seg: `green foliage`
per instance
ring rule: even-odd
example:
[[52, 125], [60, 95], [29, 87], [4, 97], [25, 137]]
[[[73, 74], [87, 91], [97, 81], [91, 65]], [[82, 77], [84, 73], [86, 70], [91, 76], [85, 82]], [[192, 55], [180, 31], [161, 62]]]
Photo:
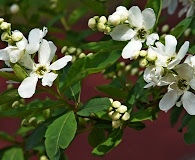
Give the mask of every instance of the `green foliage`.
[[188, 129], [187, 133], [184, 134], [184, 139], [187, 144], [194, 144], [195, 142], [195, 134], [194, 129], [195, 131], [195, 124], [194, 126], [195, 122], [195, 117], [192, 117], [189, 122], [188, 125]]
[[181, 114], [183, 110], [182, 107], [176, 107], [171, 110], [170, 118], [170, 122], [173, 127], [178, 121]]
[[188, 52], [192, 54], [195, 54], [195, 45], [193, 45], [193, 46], [189, 48]]
[[[54, 160], [58, 160], [60, 156], [60, 148], [65, 150], [73, 139], [75, 135], [77, 128], [77, 123], [75, 119], [74, 113], [73, 111], [69, 111], [60, 117], [55, 120], [48, 128], [45, 135], [46, 140], [45, 141], [46, 152], [50, 159]], [[64, 136], [65, 135], [67, 136]]]
[[96, 148], [93, 149], [92, 154], [96, 155], [97, 156], [101, 156], [107, 153], [112, 149], [115, 147], [121, 142], [123, 134], [123, 130], [119, 129], [115, 129], [117, 130], [114, 130], [109, 134], [107, 139], [96, 147]]
[[27, 77], [29, 76], [25, 68], [18, 64], [19, 63], [15, 63], [13, 64], [12, 62], [11, 66], [15, 74], [18, 78], [19, 79], [22, 81], [23, 80]]
[[10, 135], [4, 132], [0, 132], [0, 140], [5, 140], [10, 142], [14, 142], [14, 138]]
[[93, 113], [96, 113], [103, 110], [107, 110], [111, 105], [111, 103], [109, 99], [107, 98], [94, 98], [96, 99], [92, 99], [85, 104], [82, 108], [82, 109], [77, 112], [78, 115], [83, 116], [89, 116]]
[[22, 148], [14, 147], [12, 148], [11, 148], [5, 151], [2, 157], [2, 160], [16, 160], [16, 159], [20, 160], [24, 160], [23, 152]]

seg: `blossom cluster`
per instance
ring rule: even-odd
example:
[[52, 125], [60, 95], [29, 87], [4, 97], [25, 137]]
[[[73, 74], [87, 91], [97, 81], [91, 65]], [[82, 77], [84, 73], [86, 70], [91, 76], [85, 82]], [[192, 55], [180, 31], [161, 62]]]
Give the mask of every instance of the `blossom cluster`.
[[[51, 64], [54, 58], [57, 49], [53, 42], [48, 41], [44, 38], [48, 31], [44, 26], [42, 30], [37, 28], [31, 30], [27, 40], [21, 32], [17, 30], [11, 31], [11, 24], [6, 22], [1, 17], [0, 22], [0, 27], [3, 32], [1, 36], [2, 40], [8, 43], [8, 46], [5, 48], [0, 50], [0, 60], [4, 61], [8, 68], [3, 68], [2, 71], [14, 71], [17, 76], [22, 75], [21, 77], [17, 77], [22, 81], [18, 89], [19, 95], [23, 98], [28, 98], [32, 97], [35, 92], [37, 83], [40, 78], [42, 81], [42, 85], [51, 87], [58, 74], [55, 72], [66, 66], [68, 62], [72, 60], [72, 56], [68, 55], [61, 58]], [[20, 70], [14, 70], [14, 66], [19, 66]], [[35, 61], [36, 54], [38, 54], [38, 62]]]
[[119, 101], [113, 101], [113, 99], [110, 99], [111, 105], [113, 105], [109, 108], [109, 112], [108, 114], [109, 116], [112, 120], [112, 127], [114, 128], [118, 128], [123, 125], [121, 124], [125, 121], [129, 120], [130, 116], [131, 115], [127, 112], [127, 108], [124, 104], [123, 106]]
[[128, 11], [124, 6], [119, 6], [114, 13], [109, 16], [107, 24], [110, 24], [111, 30], [109, 33], [113, 40], [122, 41], [129, 41], [122, 51], [122, 58], [127, 59], [134, 60], [139, 59], [139, 63], [140, 67], [145, 68], [143, 75], [143, 77], [147, 84], [144, 88], [159, 86], [168, 86], [168, 91], [163, 97], [160, 101], [159, 106], [162, 111], [167, 111], [175, 105], [179, 107], [183, 105], [188, 114], [195, 115], [195, 109], [194, 105], [195, 101], [195, 71], [194, 73], [195, 65], [195, 56], [189, 56], [185, 59], [187, 53], [189, 48], [189, 42], [185, 41], [181, 47], [178, 52], [176, 51], [177, 43], [177, 39], [172, 35], [168, 34], [161, 38], [164, 42], [160, 41], [157, 33], [153, 32], [156, 21], [156, 17], [154, 12], [152, 8], [147, 8], [142, 11], [136, 6], [131, 7]]

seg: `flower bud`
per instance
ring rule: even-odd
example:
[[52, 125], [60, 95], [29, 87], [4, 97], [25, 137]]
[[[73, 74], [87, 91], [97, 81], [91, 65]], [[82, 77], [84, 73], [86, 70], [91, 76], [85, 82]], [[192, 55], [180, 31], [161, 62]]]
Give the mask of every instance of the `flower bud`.
[[35, 124], [36, 122], [36, 117], [31, 117], [28, 122], [30, 123], [28, 124]]
[[187, 28], [184, 32], [184, 36], [187, 37], [189, 36], [191, 32], [191, 28]]
[[144, 58], [139, 61], [139, 66], [143, 68], [147, 66], [148, 65], [148, 61]]
[[139, 53], [140, 56], [143, 57], [147, 56], [147, 51], [143, 50], [142, 49]]
[[125, 71], [128, 72], [130, 71], [132, 66], [130, 64], [125, 66]]
[[102, 23], [98, 23], [97, 26], [98, 31], [103, 32], [106, 28], [106, 26]]
[[12, 40], [16, 42], [20, 41], [21, 39], [22, 41], [23, 35], [20, 31], [14, 31], [12, 34]]
[[23, 119], [21, 122], [21, 126], [25, 127], [29, 125], [28, 121], [26, 120], [28, 119]]
[[119, 23], [120, 25], [120, 16], [116, 14], [113, 14], [109, 16], [108, 19], [108, 23], [112, 25], [117, 26]]
[[105, 24], [107, 21], [106, 17], [104, 16], [102, 16], [100, 17], [98, 22], [101, 23]]
[[161, 31], [163, 33], [164, 33], [168, 32], [169, 28], [169, 26], [170, 25], [166, 24], [162, 26]]
[[146, 57], [146, 58], [148, 61], [152, 61], [156, 60], [157, 56], [155, 52], [154, 51], [150, 51], [150, 53], [149, 51]]
[[40, 157], [40, 160], [50, 160], [44, 155]]
[[1, 36], [1, 40], [4, 41], [8, 41], [10, 38], [9, 34], [7, 32], [3, 32]]
[[131, 69], [131, 73], [129, 73], [133, 76], [136, 75], [139, 71], [140, 70], [136, 67]]
[[111, 98], [109, 98], [110, 102], [113, 103], [113, 99]]
[[61, 53], [65, 53], [66, 49], [67, 51], [67, 46], [64, 46], [63, 48], [62, 46]]
[[91, 52], [86, 55], [89, 57], [93, 55], [94, 54]]
[[116, 120], [120, 119], [121, 115], [119, 112], [115, 112], [111, 114], [113, 115], [110, 117], [114, 120]]
[[13, 108], [15, 108], [19, 107], [19, 101], [15, 101], [12, 105]]
[[120, 120], [116, 120], [118, 121], [112, 121], [112, 127], [115, 128], [119, 128], [121, 125], [122, 124]]
[[125, 105], [121, 105], [117, 110], [117, 112], [121, 113], [125, 113], [127, 111], [127, 107]]
[[140, 53], [139, 52], [141, 51], [137, 50], [133, 52], [132, 59], [135, 59], [133, 60], [137, 59]]
[[81, 58], [86, 57], [85, 53], [81, 53], [79, 56], [79, 58]]
[[0, 24], [5, 21], [4, 20], [3, 18], [0, 18]]
[[76, 48], [74, 47], [69, 47], [68, 50], [69, 53], [71, 54], [75, 52], [76, 52]]
[[112, 101], [112, 106], [115, 108], [119, 108], [121, 105], [122, 104], [118, 101], [114, 101], [113, 103]]
[[11, 23], [3, 22], [2, 22], [0, 26], [0, 27], [2, 30], [6, 30], [10, 29], [11, 25]]
[[109, 107], [108, 112], [109, 110], [109, 112], [113, 110], [113, 107]]
[[83, 51], [79, 48], [77, 48], [76, 51], [76, 55], [78, 55]]
[[73, 54], [71, 62], [74, 63], [76, 60], [76, 56], [74, 55]]
[[125, 112], [121, 119], [124, 121], [126, 121], [130, 118], [130, 114], [127, 112]]
[[18, 4], [12, 4], [10, 7], [10, 11], [12, 14], [16, 14], [19, 10], [20, 8]]
[[108, 26], [107, 25], [104, 31], [105, 34], [109, 34], [111, 32], [111, 28]]
[[95, 18], [90, 18], [88, 22], [88, 27], [92, 29], [95, 29], [96, 25], [96, 21]]
[[115, 111], [110, 111], [108, 114], [109, 117], [112, 118], [112, 116], [114, 112]]

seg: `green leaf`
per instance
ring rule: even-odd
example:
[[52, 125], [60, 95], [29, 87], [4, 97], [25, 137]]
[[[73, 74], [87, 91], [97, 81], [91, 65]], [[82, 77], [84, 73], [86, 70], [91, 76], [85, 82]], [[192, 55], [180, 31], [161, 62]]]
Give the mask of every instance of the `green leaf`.
[[145, 110], [140, 110], [136, 112], [132, 113], [131, 112], [131, 116], [130, 121], [133, 122], [137, 122], [147, 120], [151, 120], [152, 122], [153, 119], [152, 108], [149, 108]]
[[142, 95], [148, 90], [144, 89], [144, 87], [146, 84], [146, 83], [143, 78], [143, 76], [140, 76], [140, 77], [137, 81], [136, 83], [130, 91], [127, 97], [127, 100], [126, 100], [128, 104], [132, 107], [141, 96]]
[[181, 125], [178, 130], [180, 132], [182, 132], [182, 129], [187, 126], [189, 122], [192, 117], [192, 116], [186, 113], [182, 118], [181, 122], [182, 120]]
[[27, 105], [28, 106], [16, 108], [12, 108], [9, 110], [0, 112], [0, 117], [21, 117], [19, 118], [32, 114], [32, 113], [34, 114], [39, 112], [48, 108], [63, 106], [66, 106], [62, 103], [64, 102], [57, 101], [47, 100], [42, 101], [38, 100], [36, 100], [32, 102]]
[[48, 128], [45, 135], [46, 141], [45, 139], [45, 144], [46, 150], [48, 157], [52, 160], [58, 160], [60, 156], [60, 148], [65, 150], [73, 139], [75, 135], [77, 128], [77, 123], [75, 119], [75, 116], [73, 111], [70, 111], [68, 112], [54, 121]]
[[78, 115], [83, 116], [90, 116], [91, 113], [95, 113], [103, 110], [107, 110], [111, 105], [111, 103], [109, 99], [110, 98], [94, 98], [96, 99], [92, 99], [87, 102], [82, 108], [81, 110], [77, 112]]
[[68, 24], [71, 25], [75, 24], [82, 16], [83, 18], [84, 13], [85, 15], [87, 11], [88, 11], [86, 7], [82, 6], [84, 7], [80, 6], [82, 7], [77, 8], [71, 12], [69, 17], [68, 20]]
[[106, 138], [105, 135], [104, 131], [105, 133], [104, 129], [100, 128], [98, 128], [94, 127], [89, 134], [88, 137], [89, 144], [94, 147], [95, 147], [101, 143], [101, 142], [105, 141]]
[[178, 121], [181, 114], [183, 110], [183, 108], [181, 107], [173, 107], [172, 111], [171, 109], [170, 119], [171, 125], [174, 126]]
[[179, 23], [178, 23], [176, 27], [174, 27], [174, 29], [169, 33], [177, 38], [175, 39], [178, 39], [184, 32], [189, 26], [191, 24], [193, 17], [188, 17], [190, 18], [186, 18]]
[[161, 13], [162, 7], [162, 0], [148, 0], [145, 8], [152, 8], [153, 9], [156, 16], [156, 22], [155, 27], [157, 24]]
[[188, 52], [192, 54], [195, 54], [195, 45], [193, 45], [193, 46], [189, 48]]
[[29, 76], [25, 68], [20, 65], [21, 64], [15, 63], [10, 63], [11, 66], [15, 74], [21, 81], [25, 79], [25, 78]]
[[21, 148], [14, 147], [12, 148], [11, 148], [5, 151], [1, 160], [24, 160], [23, 152]]
[[195, 117], [192, 117], [189, 122], [188, 125], [188, 129], [187, 133], [184, 134], [184, 139], [187, 144], [194, 144], [195, 142]]
[[13, 73], [0, 71], [0, 77], [10, 80], [18, 82], [22, 81]]
[[43, 139], [48, 126], [57, 118], [55, 117], [53, 117], [49, 119], [44, 122], [40, 125], [31, 133], [26, 142], [26, 150], [30, 150], [37, 146]]
[[108, 139], [107, 139], [102, 143], [97, 146], [97, 147], [93, 149], [92, 154], [99, 156], [101, 156], [107, 153], [115, 147], [122, 141], [123, 131], [120, 129], [116, 129], [118, 130], [114, 130], [108, 135]]
[[64, 95], [68, 98], [72, 100], [76, 100], [76, 102], [79, 97], [81, 89], [81, 83], [79, 82], [75, 84], [66, 89], [66, 92], [65, 90]]
[[130, 122], [129, 124], [128, 122], [128, 127], [132, 128], [136, 130], [141, 130], [145, 128], [147, 126], [142, 122]]
[[85, 57], [80, 59], [74, 63], [73, 64], [70, 68], [67, 74], [64, 84], [61, 89], [64, 90], [68, 87], [74, 84], [90, 74], [97, 73], [103, 70], [109, 66], [116, 62], [121, 55], [121, 52], [119, 51], [111, 51], [113, 52], [105, 53], [98, 53], [93, 55], [89, 57]]
[[14, 138], [8, 134], [4, 132], [0, 132], [0, 140], [5, 140], [10, 142], [14, 142]]
[[86, 43], [80, 46], [80, 48], [93, 51], [98, 52], [109, 52], [115, 50], [122, 50], [126, 44], [126, 43], [120, 41], [116, 41], [111, 40], [107, 41], [93, 42]]
[[127, 92], [120, 88], [117, 88], [111, 85], [103, 85], [95, 87], [100, 91], [104, 92], [105, 93], [111, 97], [114, 97], [120, 99], [126, 99], [126, 98], [128, 94]]

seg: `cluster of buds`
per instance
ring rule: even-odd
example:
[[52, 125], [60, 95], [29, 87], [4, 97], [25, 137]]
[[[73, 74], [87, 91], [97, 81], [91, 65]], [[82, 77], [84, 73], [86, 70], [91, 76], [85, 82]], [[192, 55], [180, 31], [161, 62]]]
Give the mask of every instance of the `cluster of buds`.
[[25, 100], [23, 99], [19, 99], [21, 100], [14, 101], [11, 106], [13, 107], [11, 108], [17, 108], [26, 106], [25, 105]]
[[5, 22], [3, 18], [0, 18], [0, 28], [3, 32], [1, 36], [1, 40], [10, 43], [8, 44], [13, 44], [21, 40], [22, 40], [23, 36], [23, 35], [20, 31], [16, 30], [15, 31], [11, 31], [11, 23]]
[[89, 19], [88, 24], [89, 28], [91, 28], [93, 30], [97, 30], [101, 32], [105, 32], [103, 33], [108, 34], [111, 32], [112, 28], [112, 27], [108, 22], [107, 18], [104, 16], [98, 17], [100, 16], [94, 16], [94, 17]]
[[115, 128], [120, 128], [118, 127], [122, 126], [123, 121], [125, 121], [129, 120], [130, 116], [131, 115], [127, 112], [127, 108], [124, 104], [123, 106], [119, 101], [113, 101], [113, 99], [110, 99], [112, 105], [109, 109], [109, 113], [108, 114], [109, 116], [112, 120], [112, 127]]
[[85, 54], [82, 50], [81, 48], [77, 48], [72, 46], [68, 47], [69, 46], [65, 46], [61, 49], [61, 53], [65, 54], [66, 55], [71, 55], [72, 57], [71, 63], [72, 62], [73, 64], [76, 60], [84, 57], [93, 55], [93, 53], [91, 53]]

